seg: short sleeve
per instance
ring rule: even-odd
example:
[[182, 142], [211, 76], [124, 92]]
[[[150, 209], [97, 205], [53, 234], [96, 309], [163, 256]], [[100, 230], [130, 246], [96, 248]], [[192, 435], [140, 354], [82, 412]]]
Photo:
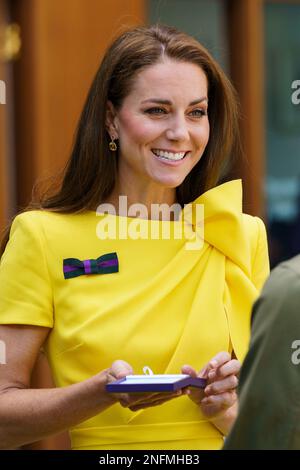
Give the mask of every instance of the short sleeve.
[[268, 244], [267, 240], [266, 229], [263, 221], [259, 217], [255, 217], [257, 225], [257, 239], [255, 252], [253, 261], [252, 266], [252, 280], [257, 289], [260, 291], [268, 277], [270, 272], [269, 261]]
[[43, 241], [42, 227], [38, 211], [29, 211], [16, 216], [11, 227], [9, 240], [0, 262], [0, 324], [26, 324], [49, 327], [53, 328], [53, 301], [52, 288], [49, 275], [46, 258], [45, 247]]

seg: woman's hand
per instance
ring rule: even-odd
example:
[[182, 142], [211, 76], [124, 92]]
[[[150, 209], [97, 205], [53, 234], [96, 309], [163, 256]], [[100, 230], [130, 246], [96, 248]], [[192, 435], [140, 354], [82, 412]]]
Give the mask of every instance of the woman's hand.
[[[176, 392], [172, 392], [138, 393], [111, 393], [109, 395], [114, 397], [123, 407], [128, 408], [132, 411], [137, 411], [141, 409], [147, 408], [160, 405], [172, 399], [189, 393], [189, 390], [180, 390]], [[111, 368], [107, 370], [107, 384], [134, 373], [132, 367], [126, 362], [121, 360], [117, 360], [112, 364]]]
[[235, 359], [231, 359], [229, 352], [220, 352], [206, 364], [198, 374], [191, 366], [182, 366], [182, 373], [188, 374], [194, 377], [207, 378], [207, 384], [205, 389], [200, 391], [192, 387], [190, 389], [190, 398], [201, 407], [203, 414], [215, 424], [226, 435], [232, 425], [237, 413], [237, 399], [236, 388], [238, 384], [238, 376], [241, 366], [240, 362]]

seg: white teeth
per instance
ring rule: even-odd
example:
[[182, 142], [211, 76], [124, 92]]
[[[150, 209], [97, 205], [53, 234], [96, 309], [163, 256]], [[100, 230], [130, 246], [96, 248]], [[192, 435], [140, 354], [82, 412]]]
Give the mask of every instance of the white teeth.
[[179, 153], [168, 152], [161, 150], [160, 150], [155, 149], [151, 151], [157, 156], [170, 160], [181, 160], [185, 156], [185, 152], [177, 152]]

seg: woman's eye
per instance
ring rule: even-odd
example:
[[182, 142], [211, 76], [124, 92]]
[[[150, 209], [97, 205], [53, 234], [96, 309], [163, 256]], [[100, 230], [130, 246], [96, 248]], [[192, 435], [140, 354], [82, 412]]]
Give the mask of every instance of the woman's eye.
[[154, 108], [150, 108], [145, 111], [146, 113], [151, 114], [165, 114], [166, 112], [166, 110], [162, 108], [156, 107], [152, 107]]
[[[167, 114], [167, 110], [163, 108], [157, 107], [153, 107], [146, 110], [145, 109], [145, 113], [153, 115], [162, 115]], [[201, 108], [190, 111], [192, 112], [188, 113], [194, 117], [202, 117], [207, 115], [207, 110]]]
[[203, 109], [196, 109], [192, 111], [191, 110], [191, 114], [196, 117], [200, 117], [208, 115], [207, 114], [207, 110]]

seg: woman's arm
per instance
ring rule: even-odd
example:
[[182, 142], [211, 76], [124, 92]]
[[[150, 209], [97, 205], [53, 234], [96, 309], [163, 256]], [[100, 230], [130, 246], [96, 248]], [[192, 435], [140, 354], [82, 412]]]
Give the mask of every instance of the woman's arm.
[[6, 364], [1, 365], [0, 384], [0, 448], [6, 449], [18, 447], [28, 443], [33, 442], [65, 430], [98, 413], [113, 404], [115, 400], [105, 393], [105, 386], [107, 377], [106, 370], [87, 380], [67, 387], [48, 389], [29, 389], [31, 373], [41, 346], [44, 342], [49, 332], [49, 328], [32, 326], [1, 325], [0, 330], [0, 337], [6, 346]]
[[38, 326], [0, 325], [0, 338], [6, 346], [6, 364], [1, 364], [0, 383], [0, 449], [12, 449], [44, 438], [66, 430], [94, 416], [116, 403], [133, 411], [159, 405], [186, 392], [183, 391], [168, 393], [122, 394], [108, 394], [105, 389], [106, 384], [133, 372], [129, 364], [120, 360], [114, 362], [111, 367], [100, 372], [94, 376], [81, 382], [66, 387], [49, 389], [30, 389], [30, 378], [38, 353], [48, 334], [50, 329]]

